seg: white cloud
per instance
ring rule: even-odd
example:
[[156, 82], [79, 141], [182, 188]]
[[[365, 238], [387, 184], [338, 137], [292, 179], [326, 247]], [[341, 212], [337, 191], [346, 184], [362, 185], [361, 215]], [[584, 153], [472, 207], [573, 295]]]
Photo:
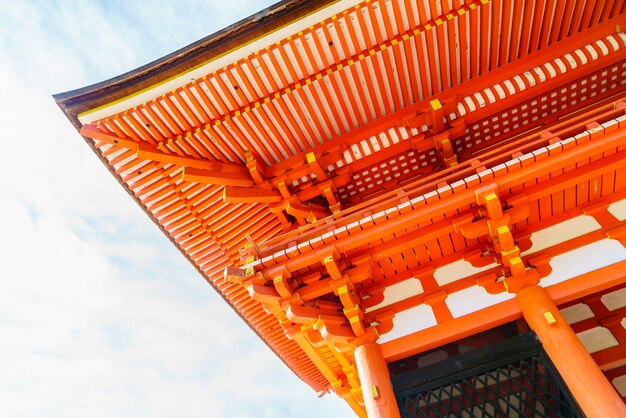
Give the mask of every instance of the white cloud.
[[130, 70], [210, 33], [264, 6], [253, 2], [192, 2], [183, 7], [173, 2], [74, 2], [8, 2], [0, 10], [0, 124], [2, 131], [0, 155], [0, 401], [3, 417], [124, 417], [232, 417], [351, 416], [348, 407], [334, 396], [318, 400], [313, 391], [295, 377], [205, 282], [134, 203], [83, 142], [53, 102], [49, 94], [85, 85]]

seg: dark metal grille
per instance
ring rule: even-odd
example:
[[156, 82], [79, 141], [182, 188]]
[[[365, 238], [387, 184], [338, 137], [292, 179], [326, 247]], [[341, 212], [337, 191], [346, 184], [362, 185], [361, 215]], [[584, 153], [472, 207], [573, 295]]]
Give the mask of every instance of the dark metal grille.
[[538, 354], [530, 358], [506, 365], [502, 367], [445, 385], [398, 399], [403, 417], [575, 417], [579, 416], [569, 401], [551, 367], [546, 364], [542, 355]]
[[[431, 417], [486, 418], [529, 417], [561, 417], [570, 418], [584, 416], [542, 347], [540, 342], [532, 332], [510, 336], [507, 327], [476, 336], [481, 342], [491, 336], [491, 343], [487, 345], [475, 344], [466, 339], [454, 343], [459, 349], [456, 354], [438, 362], [420, 366], [420, 356], [430, 356], [425, 353], [390, 364], [390, 368], [395, 395], [403, 418]], [[454, 352], [453, 347], [444, 346], [446, 354]]]

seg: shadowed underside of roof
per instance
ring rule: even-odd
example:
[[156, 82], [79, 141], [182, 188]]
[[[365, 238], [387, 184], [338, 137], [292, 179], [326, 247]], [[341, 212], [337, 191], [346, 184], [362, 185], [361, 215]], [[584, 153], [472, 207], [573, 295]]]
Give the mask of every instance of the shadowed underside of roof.
[[[620, 30], [626, 6], [621, 1], [462, 1], [420, 2], [379, 0], [332, 2], [285, 1], [167, 57], [117, 78], [54, 98], [114, 175], [179, 249], [288, 366], [317, 391], [340, 387], [351, 353], [341, 354], [328, 345], [315, 345], [287, 333], [277, 318], [242, 286], [224, 279], [225, 267], [261, 268], [268, 273], [285, 268], [299, 280], [303, 300], [333, 293], [320, 275], [319, 250], [331, 246], [354, 263], [355, 270], [367, 265], [367, 278], [360, 284], [372, 322], [381, 323], [383, 288], [411, 277], [416, 270], [441, 267], [483, 250], [484, 240], [463, 238], [454, 223], [464, 211], [472, 211], [473, 185], [494, 177], [508, 185], [506, 195], [517, 196], [523, 189], [530, 208], [515, 221], [515, 230], [526, 237], [599, 198], [615, 199], [623, 194], [626, 176], [613, 129], [621, 129], [625, 105], [617, 100], [626, 91], [626, 36]], [[560, 152], [588, 165], [573, 182], [536, 185], [555, 173], [568, 171]], [[451, 294], [476, 282], [475, 276], [447, 284], [435, 284]], [[603, 146], [580, 139], [592, 135], [605, 135]], [[416, 214], [411, 228], [399, 220], [409, 212]], [[572, 140], [590, 153], [577, 155], [570, 148]], [[608, 126], [590, 133], [589, 119]], [[454, 205], [442, 207], [452, 194], [459, 196]], [[367, 234], [368, 228], [384, 230], [386, 235]], [[528, 178], [514, 174], [522, 166]], [[352, 395], [337, 392], [353, 404]], [[599, 154], [607, 160], [593, 164]], [[395, 221], [399, 228], [384, 229]], [[602, 177], [601, 187], [592, 181]], [[576, 189], [586, 182], [586, 191]]]

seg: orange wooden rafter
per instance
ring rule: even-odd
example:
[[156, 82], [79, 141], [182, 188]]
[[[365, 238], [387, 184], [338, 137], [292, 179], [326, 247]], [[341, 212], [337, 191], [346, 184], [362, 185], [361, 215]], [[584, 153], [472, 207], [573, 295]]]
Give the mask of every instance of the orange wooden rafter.
[[84, 136], [111, 144], [119, 148], [125, 148], [134, 152], [137, 159], [142, 160], [153, 161], [185, 167], [188, 179], [196, 182], [210, 184], [226, 184], [239, 186], [246, 185], [252, 186], [254, 184], [248, 170], [244, 167], [238, 164], [222, 162], [212, 161], [170, 154], [161, 151], [147, 144], [133, 141], [103, 132], [93, 125], [84, 125], [80, 132]]
[[[565, 137], [574, 135], [586, 129], [586, 120], [596, 118], [616, 118], [623, 114], [623, 104], [616, 102], [604, 105], [597, 109], [576, 114], [572, 118], [552, 125], [552, 132], [548, 137], [541, 133], [532, 133], [528, 136], [507, 143], [503, 146], [485, 151], [481, 157], [482, 161], [478, 166], [494, 166], [508, 162], [508, 155], [515, 155], [521, 150], [536, 149], [551, 144], [547, 141], [552, 138]], [[452, 169], [446, 169], [403, 186], [399, 192], [389, 193], [376, 197], [365, 203], [358, 204], [343, 211], [340, 218], [328, 224], [331, 228], [339, 228], [351, 222], [358, 222], [362, 217], [361, 213], [365, 211], [371, 213], [388, 209], [390, 203], [395, 204], [405, 203], [398, 198], [403, 195], [414, 196], [432, 191], [432, 184], [451, 184], [455, 190], [457, 185], [463, 184], [458, 182], [476, 173], [475, 159], [461, 163]], [[301, 242], [314, 236], [312, 227], [307, 229], [298, 231], [298, 236], [285, 235], [281, 238], [286, 241], [294, 241]], [[263, 257], [270, 254], [279, 245], [275, 240], [267, 243], [266, 248], [259, 255]], [[570, 142], [568, 147], [574, 144]]]
[[[344, 135], [336, 137], [332, 140], [317, 146], [307, 153], [303, 152], [298, 156], [291, 157], [269, 168], [268, 175], [273, 176], [286, 176], [293, 181], [313, 171], [309, 165], [306, 157], [312, 152], [316, 153], [327, 160], [332, 161], [338, 158], [339, 152], [354, 143], [360, 142], [361, 138], [369, 136], [374, 132], [386, 129], [392, 126], [406, 115], [411, 113], [404, 110], [399, 113], [394, 113]], [[613, 52], [609, 56], [584, 66], [580, 65], [576, 69], [568, 71], [566, 80], [562, 75], [541, 84], [542, 88], [551, 88], [561, 84], [565, 81], [573, 81], [585, 72], [591, 71], [621, 59], [621, 54]], [[505, 109], [512, 103], [531, 97], [537, 93], [534, 88], [527, 88], [524, 92], [509, 96], [505, 99], [499, 99], [495, 105], [491, 105], [484, 109], [471, 112], [465, 117], [466, 123], [482, 119], [488, 115]], [[431, 102], [432, 110], [441, 112], [441, 103], [436, 99]], [[446, 164], [454, 164], [454, 159], [451, 153], [446, 160]], [[306, 201], [310, 197], [310, 193], [306, 196], [300, 199]], [[351, 164], [350, 169], [356, 170]], [[435, 130], [441, 129], [435, 125]], [[341, 186], [340, 182], [335, 186]], [[433, 122], [438, 119], [434, 117]], [[442, 118], [441, 113], [438, 118]], [[586, 36], [585, 40], [590, 39]]]
[[[592, 155], [606, 151], [621, 144], [625, 139], [621, 131], [615, 131], [604, 136], [605, 141], [589, 141], [587, 136], [575, 141], [578, 145], [554, 154], [547, 158], [529, 165], [523, 170], [505, 170], [500, 178], [496, 180], [499, 189], [506, 190], [547, 173], [552, 173], [570, 161], [577, 161], [588, 155]], [[378, 237], [400, 232], [408, 224], [425, 222], [437, 213], [449, 213], [457, 208], [473, 203], [473, 190], [469, 189], [455, 194], [445, 199], [433, 201], [432, 204], [425, 205], [415, 208], [406, 214], [353, 234], [348, 238], [338, 241], [334, 244], [340, 253], [344, 253], [366, 243]], [[281, 264], [280, 268], [289, 271], [295, 271], [316, 262], [315, 252], [309, 252], [305, 251], [296, 258], [287, 260]], [[254, 265], [263, 263], [264, 267], [267, 268], [272, 265], [271, 259], [257, 261]]]
[[[222, 125], [273, 100], [299, 90], [322, 77], [326, 77], [333, 72], [349, 67], [369, 57], [372, 51], [377, 52], [388, 49], [396, 44], [424, 31], [428, 31], [438, 26], [436, 22], [449, 17], [443, 16], [439, 18], [434, 18], [428, 23], [422, 23], [415, 29], [410, 29], [378, 44], [369, 46], [370, 51], [358, 51], [352, 56], [319, 71], [319, 72], [293, 82], [282, 88], [276, 88], [274, 93], [255, 102], [249, 103], [246, 107], [233, 110], [229, 112], [230, 107], [225, 104], [210, 81], [204, 83], [211, 91], [212, 97], [218, 100], [224, 114], [220, 117], [214, 119], [210, 122], [200, 126], [190, 127], [186, 131], [182, 130], [175, 132], [169, 131], [172, 135], [167, 139], [157, 143], [158, 147], [174, 143], [183, 139], [192, 131], [205, 131], [218, 129]], [[462, 9], [464, 13], [482, 2], [473, 1], [463, 5], [457, 10], [451, 10], [448, 15], [456, 17]], [[169, 108], [175, 113], [179, 113], [178, 108], [170, 104]], [[159, 110], [168, 115], [160, 102], [155, 102], [159, 105]], [[172, 120], [168, 120], [170, 126], [179, 126]], [[222, 81], [220, 77], [213, 78], [219, 85]], [[231, 90], [225, 87], [221, 90], [227, 92]], [[234, 63], [233, 67], [240, 65], [242, 63]], [[195, 88], [197, 92], [203, 89]], [[328, 122], [326, 126], [332, 126]], [[274, 56], [270, 53], [269, 58]]]

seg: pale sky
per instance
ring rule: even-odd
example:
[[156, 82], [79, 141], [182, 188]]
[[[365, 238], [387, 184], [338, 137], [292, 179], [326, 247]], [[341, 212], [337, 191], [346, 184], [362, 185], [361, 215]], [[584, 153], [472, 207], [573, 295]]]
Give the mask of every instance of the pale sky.
[[350, 408], [334, 394], [318, 399], [313, 391], [292, 374], [183, 258], [106, 170], [54, 103], [51, 95], [97, 82], [136, 68], [214, 32], [273, 3], [269, 1], [236, 0], [220, 1], [36, 1], [5, 1], [0, 8], [0, 217], [0, 417], [353, 417]]

